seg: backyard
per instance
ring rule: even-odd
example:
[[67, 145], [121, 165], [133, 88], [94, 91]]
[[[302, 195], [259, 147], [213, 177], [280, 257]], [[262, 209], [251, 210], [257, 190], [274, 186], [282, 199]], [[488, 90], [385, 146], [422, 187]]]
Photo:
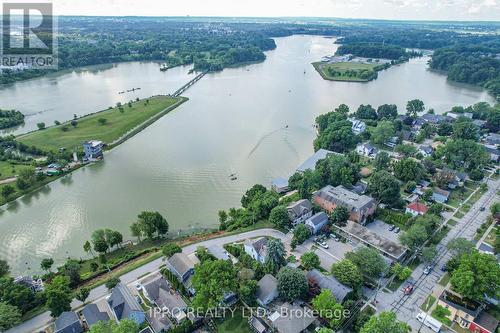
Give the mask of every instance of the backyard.
[[232, 314], [229, 311], [228, 316], [229, 318], [227, 319], [218, 326], [217, 331], [220, 333], [252, 333], [252, 332], [246, 318], [243, 317], [242, 311], [239, 309]]

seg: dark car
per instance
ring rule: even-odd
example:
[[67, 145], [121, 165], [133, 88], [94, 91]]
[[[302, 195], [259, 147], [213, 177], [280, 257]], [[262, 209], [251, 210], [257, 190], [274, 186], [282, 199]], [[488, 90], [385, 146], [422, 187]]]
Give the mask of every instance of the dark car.
[[394, 225], [390, 225], [391, 226], [387, 229], [390, 231], [392, 231], [396, 228], [395, 227]]
[[400, 228], [398, 227], [394, 229], [394, 233], [399, 233], [400, 232]]

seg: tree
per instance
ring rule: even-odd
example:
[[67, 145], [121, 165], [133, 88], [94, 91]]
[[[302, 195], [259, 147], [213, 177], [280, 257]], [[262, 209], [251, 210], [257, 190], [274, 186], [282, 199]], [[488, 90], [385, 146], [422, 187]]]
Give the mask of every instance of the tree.
[[391, 159], [388, 153], [384, 151], [380, 151], [376, 156], [374, 161], [374, 165], [377, 171], [385, 170], [389, 167]]
[[368, 189], [371, 192], [372, 196], [379, 200], [381, 202], [392, 206], [394, 205], [398, 205], [401, 200], [400, 185], [396, 178], [386, 171], [382, 170], [383, 171], [378, 171], [373, 174], [370, 179]]
[[429, 247], [424, 247], [422, 250], [422, 258], [427, 262], [432, 262], [435, 258], [437, 254], [437, 251], [436, 246], [427, 246]]
[[88, 253], [87, 254], [89, 253], [93, 256], [91, 257], [95, 256], [93, 255], [91, 243], [87, 240], [84, 244], [83, 246], [84, 252]]
[[432, 203], [429, 208], [428, 213], [431, 214], [438, 216], [440, 216], [444, 209], [444, 206], [440, 203]]
[[0, 277], [2, 277], [8, 274], [10, 270], [10, 268], [6, 260], [0, 259]]
[[103, 254], [107, 252], [109, 248], [109, 245], [106, 239], [105, 232], [103, 229], [100, 229], [96, 230], [92, 233], [91, 238], [94, 248], [95, 251], [99, 253]]
[[392, 121], [379, 121], [376, 127], [372, 130], [371, 137], [372, 141], [377, 144], [382, 144], [389, 140], [391, 138], [395, 136], [395, 130], [394, 125]]
[[293, 301], [297, 299], [301, 299], [306, 296], [308, 289], [308, 285], [307, 280], [305, 276], [302, 271], [295, 269], [285, 267], [280, 270], [277, 277], [278, 279], [278, 289], [280, 297], [284, 300], [289, 302]]
[[290, 222], [288, 214], [288, 211], [286, 207], [282, 205], [278, 205], [271, 210], [269, 218], [269, 222], [273, 224], [275, 226], [279, 228], [286, 228], [290, 226]]
[[398, 153], [399, 153], [405, 156], [405, 157], [409, 157], [413, 156], [417, 154], [417, 149], [415, 146], [408, 144], [400, 144], [396, 146], [394, 150]]
[[272, 209], [278, 205], [279, 196], [276, 192], [272, 191], [267, 191], [264, 193], [256, 195], [252, 201], [248, 204], [248, 209], [251, 213], [253, 217], [253, 221], [254, 223], [259, 220], [268, 218], [270, 213]]
[[46, 285], [45, 290], [46, 300], [47, 298], [46, 304], [50, 311], [53, 318], [57, 317], [63, 312], [71, 310], [72, 293], [69, 286], [70, 284], [69, 278], [62, 276], [56, 276], [51, 282], [50, 284]]
[[11, 195], [15, 193], [15, 188], [11, 185], [8, 184], [3, 187], [2, 187], [1, 191], [1, 195], [7, 200], [9, 199]]
[[475, 250], [469, 254], [465, 253], [460, 257], [458, 268], [452, 273], [451, 282], [452, 288], [462, 295], [469, 298], [480, 301], [484, 299], [485, 295], [492, 297], [496, 297], [500, 288], [500, 267], [497, 262], [496, 257], [488, 254], [479, 253], [479, 252]]
[[106, 288], [110, 291], [118, 284], [121, 282], [119, 277], [110, 277], [105, 283]]
[[396, 314], [392, 312], [383, 312], [376, 316], [372, 316], [365, 324], [361, 329], [359, 333], [407, 333], [411, 331], [410, 326], [405, 323], [401, 322], [396, 319]]
[[400, 236], [400, 240], [403, 245], [407, 246], [410, 250], [414, 251], [426, 241], [428, 237], [427, 229], [422, 225], [413, 223], [407, 231]]
[[473, 124], [471, 120], [465, 117], [461, 117], [453, 123], [453, 139], [473, 140], [477, 140], [478, 136], [478, 131], [477, 126]]
[[46, 124], [43, 122], [39, 122], [41, 123], [37, 123], [37, 126], [39, 130], [42, 130], [46, 128]]
[[378, 107], [377, 110], [378, 119], [395, 120], [398, 115], [398, 113], [397, 106], [393, 104], [383, 104]]
[[72, 125], [75, 129], [77, 127], [78, 123], [76, 120], [72, 120], [71, 123], [71, 127]]
[[30, 310], [37, 305], [37, 300], [33, 291], [26, 286], [16, 283], [14, 283], [14, 279], [10, 277], [4, 277], [0, 279], [0, 299], [4, 302], [17, 307], [23, 314]]
[[182, 249], [178, 244], [174, 243], [170, 243], [162, 247], [162, 253], [167, 259], [176, 253], [181, 253], [182, 251]]
[[406, 111], [407, 109], [407, 115], [412, 117], [415, 118], [418, 116], [418, 113], [424, 112], [425, 108], [423, 101], [422, 101], [418, 99], [414, 99], [407, 102]]
[[167, 234], [169, 229], [169, 225], [165, 218], [158, 212], [142, 211], [138, 216], [138, 221], [140, 229], [142, 234], [146, 236], [147, 238], [152, 239], [155, 234], [159, 237], [161, 237]]
[[19, 173], [16, 182], [17, 187], [22, 190], [24, 190], [28, 188], [33, 185], [36, 181], [36, 175], [34, 169], [28, 168], [24, 168], [19, 171]]
[[250, 204], [255, 198], [261, 194], [264, 194], [267, 190], [263, 185], [257, 184], [253, 186], [248, 190], [246, 192], [241, 199], [241, 203], [243, 208], [248, 208]]
[[218, 307], [220, 303], [223, 299], [225, 294], [237, 290], [237, 273], [230, 261], [220, 260], [209, 260], [196, 265], [194, 275], [192, 279], [192, 284], [196, 292], [196, 294], [193, 300], [193, 308], [198, 308], [206, 310]]
[[286, 254], [284, 245], [280, 239], [269, 239], [267, 243], [267, 252], [265, 260], [266, 265], [271, 268], [271, 271], [276, 272], [283, 266], [286, 264], [285, 254]]
[[218, 211], [218, 215], [220, 226], [220, 230], [225, 230], [226, 228], [226, 224], [228, 217], [228, 215], [226, 211], [224, 210], [220, 210]]
[[256, 304], [256, 294], [259, 287], [258, 286], [257, 281], [253, 280], [245, 280], [240, 286], [239, 291], [240, 299], [248, 305], [251, 306], [255, 306]]
[[136, 222], [131, 225], [130, 224], [130, 229], [132, 236], [137, 237], [139, 242], [141, 241], [142, 232], [140, 224], [137, 222]]
[[360, 119], [369, 119], [376, 120], [378, 116], [376, 111], [370, 104], [366, 105], [361, 104], [363, 105], [360, 105], [355, 113], [355, 116]]
[[66, 263], [64, 265], [61, 270], [62, 273], [69, 278], [70, 286], [74, 287], [78, 285], [81, 281], [80, 270], [81, 267], [79, 262], [76, 260], [72, 259], [68, 259]]
[[362, 286], [363, 278], [358, 268], [354, 263], [347, 259], [344, 259], [332, 265], [331, 270], [333, 276], [341, 283], [350, 287], [354, 289], [357, 289]]
[[380, 277], [382, 273], [387, 269], [387, 265], [385, 261], [378, 251], [372, 248], [364, 247], [357, 249], [353, 252], [346, 253], [345, 258], [349, 260], [355, 264], [363, 275], [372, 278], [376, 278]]
[[472, 140], [465, 140], [460, 139], [456, 140], [449, 140], [445, 145], [438, 148], [435, 153], [437, 159], [443, 159], [446, 164], [455, 169], [460, 169], [462, 168], [468, 171], [480, 168], [488, 164], [490, 159], [483, 146]]
[[4, 302], [0, 302], [0, 331], [3, 332], [21, 323], [21, 317], [22, 315], [18, 308]]
[[336, 225], [341, 226], [345, 226], [349, 217], [349, 212], [347, 208], [343, 206], [337, 206], [332, 212], [330, 217], [332, 222]]
[[411, 158], [404, 158], [398, 162], [394, 166], [394, 175], [399, 179], [405, 182], [412, 180], [416, 181], [420, 180], [423, 174], [423, 169], [420, 163], [415, 160]]
[[305, 252], [301, 257], [301, 263], [305, 270], [310, 271], [308, 270], [316, 269], [320, 267], [320, 261], [319, 257], [316, 253], [312, 252]]
[[339, 304], [329, 289], [323, 289], [312, 301], [312, 305], [314, 310], [318, 312], [320, 317], [328, 321], [330, 326], [336, 328], [343, 318], [342, 316], [343, 308], [341, 304]]
[[444, 169], [437, 172], [434, 176], [434, 180], [437, 186], [441, 188], [443, 188], [447, 187], [450, 182], [454, 181], [456, 177], [454, 173], [453, 172], [449, 170]]
[[52, 267], [54, 263], [54, 260], [51, 258], [44, 258], [43, 260], [42, 258], [40, 265], [41, 269], [45, 271], [50, 272]]
[[297, 242], [298, 244], [302, 244], [304, 242], [311, 236], [311, 232], [309, 228], [306, 225], [302, 224], [298, 224], [300, 225], [296, 226], [293, 232], [294, 238]]
[[95, 324], [91, 326], [89, 333], [139, 333], [140, 327], [132, 320], [128, 319], [124, 319], [118, 322], [110, 320], [111, 321], [100, 321]]
[[454, 255], [455, 256], [460, 257], [464, 254], [471, 254], [474, 248], [474, 243], [464, 238], [460, 237], [458, 238], [452, 239], [449, 243], [448, 241], [447, 247]]
[[349, 112], [349, 107], [345, 104], [340, 104], [335, 110], [335, 112], [337, 112], [345, 116], [347, 116]]
[[87, 287], [81, 287], [76, 293], [75, 298], [76, 296], [76, 299], [83, 303], [85, 302], [85, 301], [88, 297], [90, 293], [90, 289]]
[[107, 124], [107, 119], [105, 118], [99, 118], [98, 121], [98, 123], [102, 126], [106, 124]]
[[438, 135], [443, 136], [448, 136], [452, 134], [453, 132], [453, 127], [450, 123], [446, 122], [441, 122], [438, 126], [437, 133]]
[[325, 130], [321, 131], [318, 136], [314, 141], [314, 149], [318, 150], [321, 148], [330, 150], [342, 153], [347, 152], [353, 149], [358, 141], [357, 137], [352, 131], [352, 124], [348, 119], [344, 119], [329, 123]]
[[403, 281], [410, 277], [412, 273], [412, 271], [409, 267], [405, 266], [400, 265], [402, 264], [396, 263], [393, 267], [392, 265], [391, 272], [396, 276], [398, 280]]

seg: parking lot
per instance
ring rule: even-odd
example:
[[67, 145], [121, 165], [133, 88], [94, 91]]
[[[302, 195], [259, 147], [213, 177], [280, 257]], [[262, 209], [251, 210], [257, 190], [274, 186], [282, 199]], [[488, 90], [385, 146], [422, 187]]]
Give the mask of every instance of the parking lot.
[[317, 248], [315, 252], [320, 259], [321, 265], [324, 269], [329, 270], [333, 264], [343, 259], [344, 259], [346, 253], [354, 250], [355, 246], [349, 243], [344, 243], [340, 241], [336, 241], [328, 237], [323, 241], [328, 245], [328, 249], [323, 248], [314, 242], [314, 237], [305, 242], [304, 245], [306, 248], [310, 249], [314, 246]]
[[398, 232], [400, 233], [396, 233], [393, 231], [389, 231], [389, 229], [390, 225], [380, 220], [376, 220], [366, 225], [367, 229], [380, 235], [398, 244], [401, 244], [399, 240], [399, 236], [403, 231]]

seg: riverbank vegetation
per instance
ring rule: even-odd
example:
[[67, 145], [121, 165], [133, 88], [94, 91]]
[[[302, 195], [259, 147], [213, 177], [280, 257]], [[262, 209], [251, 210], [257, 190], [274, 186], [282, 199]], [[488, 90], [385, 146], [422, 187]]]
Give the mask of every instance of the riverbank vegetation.
[[4, 129], [14, 127], [20, 125], [24, 123], [24, 114], [18, 111], [14, 110], [4, 110], [0, 109], [0, 129]]
[[71, 151], [82, 151], [82, 142], [90, 140], [100, 140], [109, 145], [113, 143], [125, 135], [130, 131], [148, 120], [173, 109], [185, 100], [184, 98], [175, 98], [167, 96], [158, 96], [143, 100], [135, 101], [124, 104], [119, 103], [114, 107], [60, 124], [23, 135], [17, 138], [18, 141], [26, 145], [36, 147], [47, 152], [59, 152], [61, 148]]
[[386, 43], [353, 43], [339, 46], [336, 52], [337, 55], [344, 55], [351, 54], [354, 56], [366, 58], [387, 59], [397, 61], [406, 61], [412, 57], [421, 56], [420, 52], [411, 51], [407, 51], [406, 49], [399, 46], [384, 44]]
[[367, 63], [351, 62], [340, 62], [334, 63], [314, 62], [313, 66], [323, 78], [327, 80], [338, 81], [367, 82], [377, 78], [377, 72], [390, 67], [390, 64]]

